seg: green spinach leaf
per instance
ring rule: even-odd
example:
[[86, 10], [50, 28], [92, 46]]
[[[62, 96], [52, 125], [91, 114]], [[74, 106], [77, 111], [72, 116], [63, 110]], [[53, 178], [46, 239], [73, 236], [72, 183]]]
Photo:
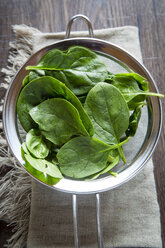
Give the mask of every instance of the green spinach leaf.
[[98, 82], [104, 81], [107, 76], [107, 69], [104, 63], [102, 62], [97, 54], [87, 48], [80, 46], [72, 46], [67, 51], [63, 51], [56, 49], [54, 49], [45, 54], [40, 61], [37, 66], [29, 66], [25, 69], [32, 70], [45, 70], [45, 75], [53, 76], [62, 82], [66, 84], [66, 86], [72, 90], [76, 95], [81, 95], [88, 92], [94, 85]]
[[43, 70], [38, 70], [34, 71], [30, 71], [29, 74], [29, 82], [30, 82], [35, 79], [40, 77], [45, 76], [45, 71]]
[[127, 142], [128, 142], [129, 139], [128, 139], [121, 143], [116, 145], [109, 145], [95, 138], [82, 136], [83, 137], [77, 137], [72, 139], [66, 143], [62, 146], [57, 154], [57, 158], [59, 163], [60, 169], [63, 174], [69, 177], [77, 179], [80, 178], [84, 178], [99, 172], [100, 171], [104, 169], [107, 165], [108, 160], [111, 149], [115, 149]]
[[147, 96], [156, 96], [163, 97], [163, 95], [147, 91], [149, 90], [148, 81], [144, 78], [138, 74], [134, 73], [122, 73], [120, 74], [115, 74], [110, 76], [107, 80], [107, 82], [111, 83], [113, 85], [118, 88], [124, 97], [127, 103], [130, 110], [134, 110], [137, 107], [143, 105], [145, 100]]
[[127, 137], [132, 136], [134, 136], [136, 133], [140, 119], [142, 110], [142, 106], [140, 105], [138, 106], [137, 106], [131, 115], [129, 121], [129, 126], [127, 130], [126, 129], [126, 133]]
[[[90, 117], [92, 121], [95, 132], [93, 136], [99, 139], [108, 144], [117, 144], [120, 142], [120, 138], [127, 129], [129, 124], [129, 110], [127, 104], [122, 95], [118, 89], [112, 85], [105, 83], [98, 83], [95, 87], [91, 89], [87, 96], [84, 107], [86, 111]], [[122, 146], [118, 149], [120, 154], [120, 155], [126, 164], [126, 160], [123, 151]]]
[[24, 77], [26, 78], [24, 78], [22, 83], [23, 87], [29, 83], [29, 74]]
[[[118, 150], [114, 150], [110, 151], [110, 153], [116, 151], [116, 153], [114, 157], [110, 157], [110, 156], [109, 154], [110, 159], [110, 163], [106, 165], [108, 166], [106, 167], [101, 171], [93, 175], [92, 175], [85, 180], [92, 180], [96, 179], [101, 175], [106, 174], [104, 173], [109, 173], [113, 175], [114, 176], [116, 176], [116, 172], [114, 175], [113, 172], [111, 170], [119, 163], [121, 158], [120, 157], [119, 152], [118, 154]], [[109, 163], [109, 159], [108, 157], [108, 161]]]
[[87, 137], [77, 137], [70, 140], [70, 141], [63, 145], [57, 154], [57, 157], [59, 164], [61, 172], [65, 175], [72, 178], [83, 178], [98, 172], [105, 168], [107, 163], [108, 157], [110, 151], [108, 150], [109, 146], [99, 140], [93, 138]]
[[24, 87], [30, 82], [33, 80], [42, 76], [45, 76], [45, 71], [41, 70], [37, 70], [35, 71], [31, 71], [27, 74], [29, 75], [26, 75], [23, 81], [22, 86]]
[[56, 145], [60, 146], [61, 145], [68, 141], [71, 137], [79, 135], [88, 135], [88, 134], [80, 118], [79, 112], [77, 110], [73, 105], [66, 100], [64, 99], [57, 98], [54, 98], [46, 100], [30, 110], [30, 115], [35, 122], [39, 125], [39, 128], [42, 134], [49, 140]]
[[39, 159], [32, 157], [27, 148], [25, 143], [23, 143], [21, 147], [21, 151], [22, 157], [25, 162], [24, 166], [34, 177], [48, 184], [53, 185], [59, 182], [63, 177], [57, 165], [57, 164], [51, 162], [44, 159]]
[[62, 83], [56, 79], [51, 77], [45, 76], [46, 77], [41, 77], [36, 79], [32, 81], [23, 88], [18, 98], [17, 105], [17, 110], [18, 116], [22, 126], [27, 132], [31, 129], [33, 128], [37, 128], [36, 124], [32, 119], [29, 114], [29, 112], [32, 108], [36, 106], [42, 102], [47, 99], [58, 97], [64, 98], [66, 99], [79, 111], [80, 117], [87, 131], [90, 135], [93, 135], [93, 127], [90, 119], [84, 110], [84, 109], [81, 103], [75, 95]]
[[44, 138], [40, 131], [35, 129], [32, 129], [27, 133], [26, 138], [26, 145], [31, 154], [37, 158], [46, 158], [48, 156], [50, 147], [50, 143], [48, 141], [44, 140]]
[[95, 133], [94, 137], [99, 139], [108, 144], [116, 144], [120, 142], [120, 138], [127, 129], [129, 124], [129, 110], [125, 100], [119, 90], [115, 87], [109, 84], [105, 83], [99, 83], [94, 87], [92, 88], [88, 94], [86, 99], [84, 108], [90, 117], [92, 121]]

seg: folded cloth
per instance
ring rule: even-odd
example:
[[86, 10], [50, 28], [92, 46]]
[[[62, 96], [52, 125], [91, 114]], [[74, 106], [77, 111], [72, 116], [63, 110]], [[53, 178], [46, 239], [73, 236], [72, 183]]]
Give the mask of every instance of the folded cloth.
[[[114, 190], [101, 194], [101, 216], [103, 232], [104, 247], [108, 248], [117, 247], [162, 247], [161, 243], [160, 230], [159, 211], [156, 199], [156, 195], [154, 185], [153, 171], [153, 165], [151, 159], [150, 161], [141, 173], [136, 178]], [[32, 186], [32, 196], [30, 220], [28, 238], [28, 248], [45, 248], [49, 247], [66, 248], [74, 247], [73, 229], [72, 208], [71, 196], [65, 193], [57, 192], [33, 181]], [[95, 206], [95, 195], [79, 195], [78, 200], [79, 236], [80, 240], [80, 247], [88, 247], [93, 248], [97, 247], [96, 207]]]
[[[101, 194], [101, 212], [103, 231], [104, 247], [162, 247], [159, 208], [157, 201], [153, 170], [153, 164], [151, 159], [142, 172], [133, 179], [127, 183], [114, 190]], [[59, 248], [68, 247], [74, 247], [73, 223], [72, 216], [72, 206], [71, 195], [64, 193], [58, 192], [47, 187], [32, 180], [32, 193], [30, 217], [28, 236], [27, 243], [27, 248], [42, 248], [55, 247]], [[64, 38], [65, 33], [42, 33], [38, 30], [24, 25], [15, 25], [14, 27], [17, 37], [17, 66], [27, 59], [29, 55], [35, 52], [41, 48]], [[78, 198], [78, 208], [80, 247], [84, 247], [93, 248], [97, 247], [96, 211], [95, 206], [95, 197], [90, 195], [80, 195]], [[134, 55], [140, 61], [142, 61], [138, 32], [138, 28], [131, 26], [110, 29], [98, 30], [94, 31], [95, 37], [112, 42], [122, 47]], [[87, 36], [88, 32], [73, 32], [71, 37]]]

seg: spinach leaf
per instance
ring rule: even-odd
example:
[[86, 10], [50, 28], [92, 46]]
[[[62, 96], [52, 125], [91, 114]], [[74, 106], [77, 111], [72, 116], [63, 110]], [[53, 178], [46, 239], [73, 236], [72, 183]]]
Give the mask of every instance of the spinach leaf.
[[[105, 83], [98, 83], [95, 87], [91, 89], [87, 96], [84, 107], [86, 111], [90, 117], [92, 121], [95, 132], [93, 136], [99, 139], [108, 144], [117, 144], [120, 142], [120, 138], [127, 129], [129, 124], [129, 110], [127, 104], [122, 95], [118, 89], [112, 85]], [[126, 160], [123, 151], [122, 146], [118, 149], [120, 154], [125, 164]]]
[[22, 83], [23, 87], [29, 83], [29, 74], [24, 77], [26, 78], [24, 78]]
[[129, 126], [127, 130], [126, 129], [126, 133], [127, 137], [132, 136], [134, 136], [137, 130], [139, 122], [141, 115], [142, 108], [143, 104], [142, 106], [140, 105], [138, 106], [137, 106], [131, 115], [129, 119]]
[[81, 95], [83, 96], [79, 96], [78, 98], [82, 104], [82, 106], [85, 102], [86, 98], [87, 95]]
[[83, 137], [77, 137], [72, 139], [66, 143], [62, 146], [57, 154], [57, 158], [59, 163], [60, 169], [63, 174], [69, 177], [77, 179], [80, 178], [84, 178], [94, 174], [104, 169], [107, 165], [109, 155], [111, 150], [117, 148], [127, 142], [130, 139], [128, 139], [121, 143], [116, 145], [109, 145], [95, 138], [82, 136]]
[[62, 146], [57, 154], [57, 157], [59, 164], [61, 172], [65, 175], [72, 178], [83, 178], [98, 172], [105, 168], [107, 163], [108, 157], [110, 151], [105, 149], [107, 149], [110, 147], [108, 145], [96, 139], [88, 137], [77, 137], [72, 139], [68, 142]]
[[149, 90], [148, 81], [144, 78], [138, 74], [134, 73], [122, 73], [120, 74], [115, 74], [110, 76], [107, 80], [107, 81], [119, 89], [124, 97], [127, 103], [130, 110], [134, 110], [137, 107], [143, 105], [145, 100], [147, 96], [156, 96], [163, 97], [163, 95], [147, 91]]
[[39, 128], [42, 134], [49, 140], [56, 145], [60, 146], [61, 145], [68, 141], [71, 137], [79, 135], [88, 135], [88, 134], [80, 118], [79, 112], [77, 110], [73, 105], [66, 100], [64, 99], [57, 98], [54, 98], [46, 100], [35, 107], [31, 109], [29, 113], [32, 118], [39, 126]]
[[136, 82], [141, 90], [145, 91], [149, 91], [149, 84], [147, 80], [145, 80], [147, 79], [138, 74], [133, 72], [134, 73], [121, 73], [115, 74], [108, 72], [108, 75], [105, 81], [111, 83], [111, 82], [117, 80], [118, 78], [119, 82], [122, 81], [128, 80], [129, 82], [129, 80], [136, 81]]
[[39, 130], [33, 129], [32, 129], [27, 133], [26, 138], [26, 145], [28, 149], [32, 155], [38, 158], [43, 158], [47, 157], [49, 153], [50, 143], [47, 142], [49, 141], [44, 140], [44, 138]]
[[51, 162], [43, 159], [39, 159], [32, 157], [27, 148], [25, 143], [23, 143], [21, 147], [21, 151], [22, 157], [25, 162], [24, 166], [32, 175], [42, 181], [51, 185], [53, 185], [59, 182], [63, 177], [57, 165], [57, 164]]
[[127, 129], [129, 124], [129, 110], [125, 100], [120, 92], [117, 88], [112, 85], [105, 83], [99, 83], [94, 87], [92, 88], [88, 94], [86, 99], [84, 108], [90, 117], [92, 121], [95, 133], [94, 137], [99, 139], [108, 144], [116, 144], [120, 142], [120, 138]]
[[23, 80], [22, 85], [24, 87], [30, 82], [33, 80], [42, 76], [45, 76], [45, 71], [41, 70], [37, 70], [35, 71], [30, 71], [28, 74], [28, 76], [27, 74]]
[[30, 71], [29, 74], [29, 82], [35, 79], [40, 77], [45, 76], [45, 71], [43, 70], [37, 70], [35, 71]]
[[[111, 172], [113, 176], [116, 176], [116, 172], [114, 175], [111, 170], [112, 169], [120, 162], [120, 156], [117, 150], [112, 150], [111, 152], [110, 150], [110, 154], [112, 151], [116, 151], [117, 152], [114, 157], [112, 157], [111, 156], [109, 165], [106, 166], [108, 167], [106, 167], [101, 171], [92, 175], [85, 180], [92, 180], [96, 179], [101, 175], [106, 173], [110, 173], [111, 175]], [[109, 163], [109, 158], [108, 161]], [[109, 156], [110, 158], [110, 155]]]
[[36, 66], [29, 66], [25, 69], [30, 70], [39, 70], [37, 69], [45, 70], [45, 74], [56, 78], [62, 82], [66, 84], [66, 86], [72, 90], [76, 95], [81, 95], [88, 92], [97, 82], [100, 82], [105, 80], [107, 76], [107, 69], [104, 63], [102, 62], [97, 54], [87, 48], [80, 46], [72, 46], [67, 51], [63, 51], [56, 49], [54, 49], [45, 54]]
[[30, 116], [29, 112], [32, 108], [36, 106], [42, 102], [47, 99], [58, 97], [61, 97], [66, 99], [79, 111], [80, 117], [87, 131], [90, 135], [93, 135], [93, 127], [90, 119], [84, 110], [84, 109], [81, 103], [75, 95], [62, 83], [56, 79], [51, 77], [45, 76], [46, 77], [41, 77], [36, 79], [32, 81], [23, 88], [18, 98], [17, 103], [17, 110], [18, 116], [22, 126], [27, 132], [31, 129], [33, 128], [37, 128], [37, 126]]

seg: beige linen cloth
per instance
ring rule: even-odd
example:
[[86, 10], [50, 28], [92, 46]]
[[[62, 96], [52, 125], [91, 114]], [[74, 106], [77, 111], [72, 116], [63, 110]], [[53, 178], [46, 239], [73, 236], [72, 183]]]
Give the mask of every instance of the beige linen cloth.
[[[162, 247], [159, 208], [157, 201], [153, 170], [153, 164], [151, 159], [145, 168], [134, 179], [114, 190], [101, 194], [101, 212], [104, 246], [108, 248], [113, 247]], [[74, 247], [73, 223], [72, 216], [72, 196], [65, 193], [57, 192], [32, 180], [32, 193], [31, 208], [28, 237], [27, 244], [27, 248], [67, 248]], [[95, 195], [79, 195], [78, 201], [79, 235], [80, 241], [80, 247], [84, 247], [93, 248], [97, 247], [96, 211], [95, 206]], [[115, 43], [128, 51], [136, 57], [140, 61], [142, 61], [138, 33], [138, 28], [131, 26], [125, 26], [111, 29], [97, 30], [94, 31], [95, 37]], [[27, 41], [26, 48], [28, 51], [28, 45], [33, 53], [45, 46], [64, 38], [65, 33], [43, 33], [31, 27], [15, 25], [16, 34], [20, 33], [18, 39], [24, 37]], [[73, 32], [71, 37], [87, 36], [89, 32]], [[28, 52], [24, 59], [28, 59]], [[22, 63], [20, 54], [20, 64]]]

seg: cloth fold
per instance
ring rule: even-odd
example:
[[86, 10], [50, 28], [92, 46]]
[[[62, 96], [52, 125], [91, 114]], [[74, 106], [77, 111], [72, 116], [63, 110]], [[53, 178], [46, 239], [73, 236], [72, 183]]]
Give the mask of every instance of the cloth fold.
[[[101, 194], [101, 212], [104, 243], [105, 247], [162, 247], [159, 207], [157, 201], [156, 191], [153, 172], [153, 164], [151, 159], [142, 172], [129, 182], [118, 188], [108, 192]], [[29, 228], [27, 240], [27, 248], [47, 248], [51, 247], [64, 248], [74, 247], [73, 225], [72, 214], [72, 206], [71, 195], [55, 191], [32, 180], [32, 192]], [[57, 33], [43, 33], [34, 28], [23, 25], [15, 25], [14, 30], [16, 34], [16, 42], [10, 44], [17, 49], [17, 55], [9, 61], [13, 63], [13, 72], [17, 70], [20, 65], [33, 53], [45, 46], [53, 43], [64, 38], [65, 32]], [[80, 195], [78, 198], [78, 207], [80, 247], [84, 247], [93, 248], [97, 247], [96, 211], [95, 204], [95, 195]], [[122, 47], [134, 55], [140, 61], [142, 61], [138, 32], [138, 28], [131, 26], [126, 26], [110, 29], [98, 30], [94, 30], [95, 37], [101, 39], [112, 42]], [[72, 32], [71, 37], [87, 36], [89, 32]], [[11, 69], [9, 68], [3, 71], [8, 75]], [[5, 78], [9, 81], [9, 77]]]

